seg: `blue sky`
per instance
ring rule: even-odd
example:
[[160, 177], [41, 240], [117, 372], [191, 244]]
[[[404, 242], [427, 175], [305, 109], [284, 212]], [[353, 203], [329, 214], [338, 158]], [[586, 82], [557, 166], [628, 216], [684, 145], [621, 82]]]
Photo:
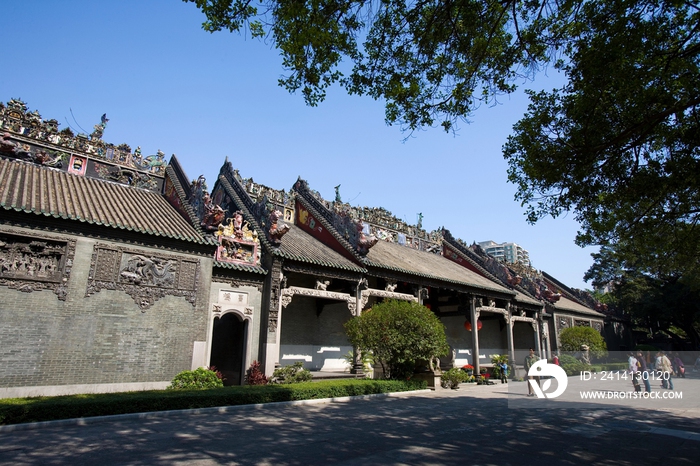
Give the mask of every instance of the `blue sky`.
[[[413, 225], [419, 212], [423, 213], [423, 227], [430, 230], [443, 226], [467, 242], [490, 240], [516, 242], [529, 251], [533, 265], [572, 287], [587, 288], [582, 277], [591, 264], [593, 248], [580, 249], [573, 241], [578, 227], [571, 214], [556, 219], [546, 218], [533, 227], [525, 221], [524, 210], [514, 199], [515, 186], [508, 183], [501, 148], [514, 124], [526, 110], [527, 100], [522, 93], [501, 97], [499, 105], [479, 108], [454, 136], [436, 128], [417, 132], [405, 142], [406, 134], [384, 123], [384, 104], [368, 97], [348, 96], [340, 89], [331, 89], [325, 101], [317, 108], [306, 107], [300, 94], [292, 95], [277, 85], [278, 78], [285, 74], [279, 54], [270, 44], [224, 32], [210, 34], [200, 29], [204, 18], [194, 4], [171, 0], [122, 0], [118, 2], [58, 0], [4, 0], [2, 6], [3, 71], [0, 75], [0, 101], [19, 97], [46, 119], [57, 118], [61, 129], [69, 125], [76, 130], [90, 132], [104, 112], [110, 120], [102, 138], [108, 142], [141, 147], [144, 155], [154, 154], [159, 148], [168, 155], [176, 154], [191, 180], [203, 173], [212, 188], [217, 172], [227, 157], [243, 176], [276, 189], [290, 189], [299, 175], [327, 199], [334, 199], [334, 186], [339, 185], [342, 200], [353, 205], [383, 207]], [[523, 82], [520, 89], [554, 87], [553, 79], [541, 74], [534, 83]]]

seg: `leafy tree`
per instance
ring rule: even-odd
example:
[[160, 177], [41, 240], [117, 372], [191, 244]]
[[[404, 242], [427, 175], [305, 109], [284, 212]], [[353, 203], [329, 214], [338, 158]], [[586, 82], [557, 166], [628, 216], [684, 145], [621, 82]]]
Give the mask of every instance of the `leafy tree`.
[[225, 30], [261, 37], [268, 36], [281, 53], [283, 65], [291, 73], [279, 83], [290, 91], [300, 90], [308, 104], [315, 105], [322, 101], [329, 86], [337, 82], [350, 93], [367, 95], [386, 101], [386, 121], [390, 124], [399, 123], [410, 129], [438, 124], [450, 131], [456, 119], [465, 118], [481, 103], [494, 101], [497, 95], [514, 91], [516, 79], [531, 75], [538, 65], [550, 60], [567, 32], [563, 25], [577, 12], [579, 2], [571, 0], [503, 0], [421, 0], [410, 2], [387, 0], [376, 2], [361, 0], [319, 0], [282, 2], [274, 0], [183, 0], [195, 3], [207, 17], [202, 27], [209, 32]]
[[607, 352], [606, 344], [600, 333], [591, 327], [582, 326], [580, 327], [573, 327], [562, 330], [560, 334], [560, 343], [562, 351], [576, 352], [580, 351], [582, 345], [587, 345], [591, 355], [598, 357], [604, 356]]
[[400, 379], [412, 376], [417, 360], [427, 360], [448, 354], [449, 349], [443, 324], [429, 309], [416, 303], [401, 301], [389, 300], [375, 306], [344, 324], [350, 342], [362, 351], [372, 351], [375, 362], [380, 364], [387, 378]]
[[690, 2], [670, 1], [615, 0], [603, 2], [583, 2], [578, 19], [571, 27], [577, 30], [565, 47], [566, 59], [558, 64], [570, 80], [563, 88], [548, 92], [530, 93], [532, 102], [525, 117], [515, 125], [514, 133], [503, 148], [509, 163], [509, 179], [518, 186], [517, 198], [528, 207], [528, 218], [532, 223], [547, 215], [555, 216], [572, 210], [582, 227], [576, 240], [579, 245], [601, 244], [610, 246], [625, 260], [631, 258], [644, 268], [666, 267], [667, 271], [687, 265], [689, 258], [698, 264], [700, 236], [700, 160], [698, 150], [700, 138], [700, 71], [698, 58], [700, 51], [700, 10]]
[[[628, 250], [621, 253], [619, 248], [613, 248], [605, 246], [594, 257], [596, 262], [587, 273], [585, 278], [592, 280], [594, 285], [599, 287], [608, 284], [613, 284], [611, 292], [606, 296], [606, 301], [631, 319], [638, 326], [649, 330], [653, 333], [664, 332], [679, 342], [683, 339], [689, 339], [694, 347], [700, 347], [700, 275], [698, 271], [699, 264], [692, 259], [693, 253], [689, 254], [690, 258], [684, 262], [679, 259], [674, 268], [669, 270], [670, 260], [659, 259], [654, 263], [648, 259], [652, 252], [648, 252], [642, 260], [638, 260], [635, 252]], [[675, 331], [674, 327], [680, 328], [682, 332]], [[651, 245], [647, 249], [653, 249], [657, 246]]]

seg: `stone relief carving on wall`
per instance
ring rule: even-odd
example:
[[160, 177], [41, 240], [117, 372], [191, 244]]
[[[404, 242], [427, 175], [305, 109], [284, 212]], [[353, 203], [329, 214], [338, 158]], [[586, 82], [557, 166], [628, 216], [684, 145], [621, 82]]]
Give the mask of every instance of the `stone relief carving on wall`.
[[562, 329], [571, 327], [571, 322], [569, 318], [565, 317], [558, 317], [556, 320], [558, 330], [562, 330]]
[[167, 295], [184, 297], [193, 307], [196, 303], [196, 290], [199, 279], [200, 261], [159, 254], [155, 255], [148, 255], [119, 247], [96, 245], [92, 257], [87, 289], [86, 297], [105, 289], [123, 291], [131, 296], [139, 307], [144, 311], [152, 306], [158, 300]]
[[271, 279], [268, 319], [268, 332], [273, 333], [277, 331], [278, 324], [280, 292], [281, 284], [282, 266], [281, 261], [275, 260], [271, 268]]
[[30, 292], [42, 290], [52, 290], [57, 296], [59, 300], [65, 300], [67, 296], [67, 282], [70, 276], [75, 250], [75, 241], [58, 241], [45, 238], [36, 238], [6, 234], [0, 234], [0, 285], [24, 292]]

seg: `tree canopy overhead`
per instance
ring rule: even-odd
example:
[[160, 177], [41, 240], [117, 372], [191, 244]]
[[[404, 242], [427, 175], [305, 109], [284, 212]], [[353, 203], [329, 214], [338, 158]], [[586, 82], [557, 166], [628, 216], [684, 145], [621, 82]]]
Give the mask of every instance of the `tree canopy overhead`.
[[447, 130], [452, 129], [455, 121], [467, 117], [480, 103], [492, 101], [497, 95], [514, 91], [515, 78], [532, 75], [537, 66], [550, 60], [565, 38], [565, 16], [577, 15], [579, 1], [391, 0], [376, 1], [358, 0], [183, 0], [195, 3], [207, 17], [202, 27], [209, 32], [224, 30], [249, 34], [255, 37], [269, 37], [281, 53], [284, 67], [291, 73], [279, 82], [290, 91], [301, 91], [308, 104], [315, 105], [324, 99], [326, 90], [331, 84], [338, 83], [351, 93], [366, 95], [386, 101], [386, 122], [411, 129], [438, 124]]
[[[503, 151], [510, 164], [509, 179], [518, 186], [517, 198], [527, 205], [531, 222], [547, 215], [555, 216], [573, 210], [582, 227], [577, 240], [580, 245], [625, 243], [624, 248], [637, 247], [646, 249], [649, 259], [657, 263], [670, 253], [697, 253], [698, 223], [700, 216], [700, 160], [698, 149], [700, 138], [700, 61], [700, 16], [698, 7], [688, 2], [666, 1], [615, 0], [583, 3], [574, 34], [565, 47], [567, 61], [559, 65], [570, 79], [563, 88], [549, 92], [531, 93], [529, 112], [517, 124]], [[666, 251], [653, 253], [650, 244], [669, 246]]]

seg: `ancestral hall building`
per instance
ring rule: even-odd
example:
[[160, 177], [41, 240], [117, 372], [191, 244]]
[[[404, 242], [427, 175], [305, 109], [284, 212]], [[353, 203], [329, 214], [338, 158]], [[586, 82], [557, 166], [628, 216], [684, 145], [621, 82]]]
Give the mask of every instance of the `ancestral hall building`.
[[190, 182], [174, 155], [167, 162], [163, 153], [146, 156], [124, 144], [116, 146], [102, 141], [106, 117], [89, 136], [59, 129], [56, 120], [44, 120], [18, 99], [0, 106], [0, 397], [164, 388], [179, 371], [213, 365], [225, 374], [227, 384], [243, 384], [245, 371], [254, 360], [262, 361], [268, 375], [278, 366], [300, 361], [312, 371], [363, 371], [359, 360], [349, 368], [345, 356], [354, 353], [342, 325], [383, 299], [411, 300], [428, 306], [445, 325], [452, 353], [441, 361], [442, 368], [465, 364], [490, 365], [491, 354], [509, 354], [512, 361], [521, 362], [531, 346], [546, 358], [557, 352], [560, 329], [584, 324], [604, 333], [605, 317], [591, 302], [545, 273], [524, 266], [500, 263], [477, 246], [455, 239], [446, 228], [427, 233], [420, 225], [408, 225], [382, 208], [354, 207], [339, 200], [327, 201], [300, 178], [287, 190], [272, 189], [242, 177], [226, 159], [210, 191], [203, 177]]

